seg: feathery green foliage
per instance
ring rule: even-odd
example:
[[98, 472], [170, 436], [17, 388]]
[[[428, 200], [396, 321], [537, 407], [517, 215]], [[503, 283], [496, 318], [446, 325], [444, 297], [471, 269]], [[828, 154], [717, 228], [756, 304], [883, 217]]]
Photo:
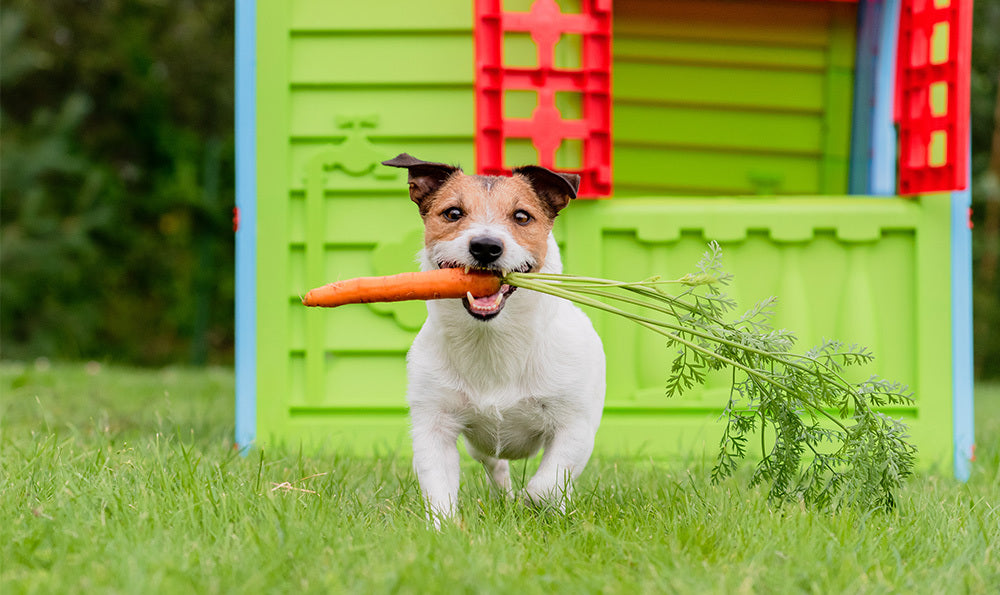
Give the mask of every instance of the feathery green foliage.
[[[730, 369], [733, 387], [723, 415], [725, 427], [712, 477], [716, 482], [733, 474], [751, 447], [751, 438], [759, 437], [760, 459], [749, 483], [768, 485], [770, 498], [780, 501], [802, 500], [808, 505], [836, 510], [847, 504], [865, 510], [894, 508], [900, 483], [913, 472], [915, 449], [907, 440], [905, 424], [878, 411], [879, 407], [912, 403], [912, 395], [905, 386], [876, 377], [852, 383], [843, 374], [844, 368], [870, 363], [874, 357], [866, 347], [828, 340], [802, 353], [793, 352], [796, 339], [791, 332], [770, 325], [775, 298], [765, 299], [731, 321], [724, 318], [737, 304], [721, 290], [731, 279], [722, 266], [720, 246], [713, 241], [694, 272], [672, 282], [654, 278], [632, 283], [568, 275], [509, 273], [504, 280], [511, 285], [546, 293], [628, 318], [665, 338], [669, 346], [678, 350], [666, 381], [666, 396], [673, 397], [704, 381], [708, 371]], [[652, 311], [651, 315], [623, 309], [622, 304]], [[676, 294], [666, 291], [667, 284], [681, 287]]]

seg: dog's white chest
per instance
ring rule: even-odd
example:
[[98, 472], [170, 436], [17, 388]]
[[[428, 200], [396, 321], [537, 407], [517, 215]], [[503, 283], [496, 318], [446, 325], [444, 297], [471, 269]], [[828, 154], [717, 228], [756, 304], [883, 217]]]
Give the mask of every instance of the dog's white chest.
[[[409, 391], [414, 438], [446, 429], [465, 436], [471, 446], [484, 455], [502, 459], [528, 458], [549, 445], [559, 432], [581, 432], [592, 437], [599, 423], [604, 395], [604, 364], [600, 341], [584, 314], [574, 306], [541, 296], [517, 294], [511, 300], [505, 318], [492, 321], [489, 327], [466, 327], [468, 315], [459, 308], [449, 312], [447, 304], [435, 304], [424, 328], [415, 340], [408, 358]], [[530, 311], [520, 308], [531, 304]]]
[[542, 399], [527, 397], [506, 408], [494, 407], [486, 409], [471, 407], [464, 412], [462, 432], [470, 443], [481, 452], [498, 458], [517, 459], [531, 456], [544, 446], [554, 432], [553, 415], [554, 404]]

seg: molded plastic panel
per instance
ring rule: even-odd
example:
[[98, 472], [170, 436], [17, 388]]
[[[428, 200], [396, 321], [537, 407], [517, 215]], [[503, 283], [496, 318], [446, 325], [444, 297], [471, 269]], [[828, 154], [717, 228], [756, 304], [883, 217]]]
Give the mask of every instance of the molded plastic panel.
[[[949, 462], [951, 402], [950, 275], [948, 197], [875, 200], [818, 195], [845, 191], [855, 8], [848, 4], [678, 0], [668, 3], [636, 2], [645, 13], [616, 12], [618, 86], [615, 199], [576, 202], [556, 220], [567, 271], [624, 279], [687, 273], [711, 238], [721, 242], [743, 307], [774, 293], [781, 298], [776, 320], [802, 334], [803, 347], [826, 335], [869, 344], [879, 355], [878, 373], [911, 383], [919, 395], [916, 406], [897, 412], [909, 419], [924, 463]], [[474, 129], [471, 2], [393, 0], [375, 11], [313, 0], [258, 4], [256, 27], [256, 362], [256, 435], [259, 442], [289, 441], [345, 447], [358, 453], [408, 448], [404, 356], [425, 315], [422, 302], [312, 310], [301, 306], [298, 297], [308, 289], [337, 279], [414, 270], [422, 223], [407, 195], [405, 173], [377, 164], [403, 151], [428, 159], [473, 166]], [[654, 334], [599, 314], [591, 314], [605, 341], [609, 364], [608, 406], [597, 445], [598, 452], [669, 457], [716, 445], [725, 381], [720, 377], [680, 398], [667, 401], [662, 391], [671, 358]], [[801, 198], [731, 197], [756, 192], [801, 194]], [[579, 98], [555, 97], [560, 109], [572, 114]]]

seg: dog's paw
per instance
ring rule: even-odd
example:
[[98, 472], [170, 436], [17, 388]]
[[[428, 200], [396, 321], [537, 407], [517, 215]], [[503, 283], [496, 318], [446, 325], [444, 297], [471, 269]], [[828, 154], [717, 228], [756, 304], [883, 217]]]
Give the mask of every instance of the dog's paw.
[[425, 517], [429, 528], [432, 527], [435, 531], [440, 532], [447, 530], [451, 527], [455, 527], [462, 530], [466, 530], [466, 524], [463, 518], [458, 514], [452, 514], [447, 516], [438, 514], [429, 514]]
[[538, 509], [547, 509], [560, 512], [564, 514], [566, 510], [567, 491], [558, 488], [540, 489], [529, 484], [521, 493], [521, 500], [526, 505]]
[[489, 482], [489, 489], [491, 494], [501, 496], [508, 501], [516, 500], [517, 494], [508, 476], [504, 482], [500, 483], [494, 480]]

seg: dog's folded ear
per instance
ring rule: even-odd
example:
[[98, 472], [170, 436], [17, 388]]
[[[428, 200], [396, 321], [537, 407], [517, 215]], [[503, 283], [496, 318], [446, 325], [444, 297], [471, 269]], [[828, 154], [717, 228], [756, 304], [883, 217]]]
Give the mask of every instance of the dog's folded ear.
[[513, 169], [513, 174], [522, 176], [528, 181], [537, 195], [553, 208], [553, 215], [557, 213], [567, 205], [571, 199], [576, 198], [580, 182], [580, 176], [576, 174], [569, 174], [554, 172], [544, 167], [533, 165], [528, 165]]
[[395, 158], [382, 162], [383, 165], [394, 167], [404, 168], [408, 169], [408, 180], [410, 197], [420, 208], [422, 215], [425, 211], [426, 201], [451, 175], [461, 170], [457, 167], [439, 163], [422, 161], [406, 153], [402, 153]]

